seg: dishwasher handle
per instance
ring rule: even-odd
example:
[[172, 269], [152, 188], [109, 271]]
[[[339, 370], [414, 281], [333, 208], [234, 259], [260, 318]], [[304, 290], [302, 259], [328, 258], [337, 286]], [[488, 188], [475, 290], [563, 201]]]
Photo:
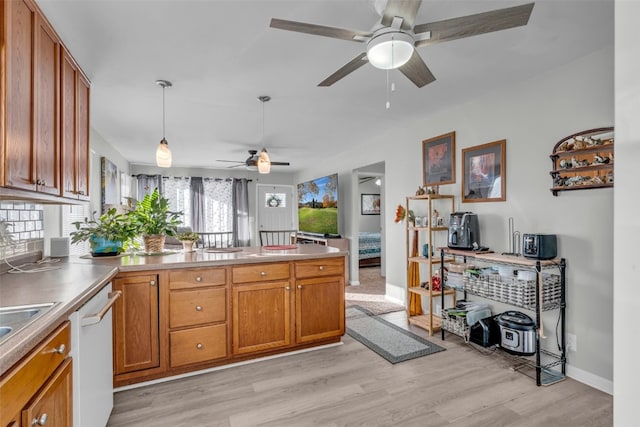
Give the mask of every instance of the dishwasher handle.
[[108, 294], [109, 299], [106, 305], [98, 312], [93, 314], [89, 314], [85, 316], [81, 319], [81, 326], [86, 326], [95, 324], [99, 323], [102, 319], [115, 303], [117, 299], [121, 297], [123, 291], [117, 290]]

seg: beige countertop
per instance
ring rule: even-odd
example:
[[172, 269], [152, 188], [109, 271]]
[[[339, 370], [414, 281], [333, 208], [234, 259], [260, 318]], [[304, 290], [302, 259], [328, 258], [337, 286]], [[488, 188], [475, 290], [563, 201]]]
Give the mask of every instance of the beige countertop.
[[282, 250], [272, 250], [259, 247], [245, 247], [241, 251], [227, 252], [208, 252], [202, 249], [189, 253], [173, 251], [164, 255], [149, 255], [137, 254], [112, 257], [89, 258], [85, 257], [71, 257], [55, 265], [60, 269], [32, 273], [4, 274], [0, 275], [0, 307], [56, 302], [53, 307], [18, 332], [0, 342], [0, 375], [4, 374], [8, 369], [23, 357], [38, 343], [108, 283], [119, 272], [231, 265], [311, 259], [346, 256], [347, 252], [335, 248], [319, 245], [298, 245], [296, 249]]

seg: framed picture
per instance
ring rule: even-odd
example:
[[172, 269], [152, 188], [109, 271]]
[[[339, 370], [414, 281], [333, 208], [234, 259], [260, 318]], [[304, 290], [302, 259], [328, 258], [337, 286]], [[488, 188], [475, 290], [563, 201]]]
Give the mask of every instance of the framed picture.
[[442, 135], [423, 141], [423, 184], [425, 187], [455, 183], [455, 131]]
[[361, 194], [361, 215], [380, 215], [380, 194]]
[[120, 205], [120, 177], [117, 166], [105, 157], [101, 157], [101, 175], [102, 205], [102, 214], [106, 213], [110, 205]]
[[473, 147], [462, 149], [463, 167], [462, 190], [462, 202], [485, 202], [506, 201], [506, 140], [501, 140]]

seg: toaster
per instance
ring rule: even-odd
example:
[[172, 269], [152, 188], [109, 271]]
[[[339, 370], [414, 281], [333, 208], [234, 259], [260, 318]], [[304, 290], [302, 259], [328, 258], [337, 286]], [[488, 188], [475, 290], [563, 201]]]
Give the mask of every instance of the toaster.
[[523, 234], [523, 242], [522, 255], [527, 258], [543, 260], [553, 259], [553, 258], [557, 257], [557, 239], [555, 234]]

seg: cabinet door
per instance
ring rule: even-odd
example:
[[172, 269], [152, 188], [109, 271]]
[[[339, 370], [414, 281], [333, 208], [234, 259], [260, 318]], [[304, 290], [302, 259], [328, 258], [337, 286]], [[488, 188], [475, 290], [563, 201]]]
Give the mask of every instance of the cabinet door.
[[36, 14], [35, 50], [34, 55], [34, 113], [35, 123], [34, 140], [36, 183], [38, 191], [54, 195], [60, 195], [60, 171], [59, 166], [60, 160], [59, 137], [59, 71], [60, 43], [52, 28], [44, 20], [40, 14]]
[[76, 82], [77, 87], [76, 94], [77, 98], [76, 121], [77, 130], [76, 151], [76, 163], [75, 167], [76, 171], [76, 189], [79, 200], [89, 200], [89, 175], [90, 171], [89, 166], [89, 159], [90, 151], [89, 147], [90, 111], [89, 107], [90, 101], [90, 82], [83, 77], [82, 72], [78, 71]]
[[142, 276], [121, 277], [114, 280], [113, 289], [122, 291], [122, 296], [116, 302], [114, 306], [114, 352], [115, 374], [119, 374], [159, 367], [159, 329], [158, 306], [158, 279], [156, 275], [140, 275]]
[[299, 343], [341, 336], [345, 334], [344, 276], [334, 276], [332, 277], [307, 279], [296, 281], [296, 342]]
[[33, 53], [36, 13], [35, 6], [29, 1], [9, 1], [4, 4], [6, 14], [5, 18], [6, 26], [6, 98], [5, 103], [6, 113], [5, 132], [4, 185], [29, 190], [36, 190], [35, 161], [32, 141], [33, 141], [34, 112], [32, 108], [33, 92]]
[[23, 426], [44, 425], [51, 427], [67, 427], [72, 425], [72, 362], [69, 357], [64, 362], [45, 384], [27, 407], [22, 412], [22, 422]]
[[76, 154], [77, 136], [76, 107], [77, 98], [76, 87], [76, 81], [78, 70], [73, 60], [67, 51], [63, 48], [61, 58], [61, 84], [60, 88], [61, 104], [61, 143], [62, 193], [63, 197], [77, 198]]
[[291, 293], [289, 281], [240, 285], [233, 287], [233, 319], [232, 323], [233, 333], [233, 353], [237, 355], [287, 346], [291, 344], [292, 319], [291, 312]]

